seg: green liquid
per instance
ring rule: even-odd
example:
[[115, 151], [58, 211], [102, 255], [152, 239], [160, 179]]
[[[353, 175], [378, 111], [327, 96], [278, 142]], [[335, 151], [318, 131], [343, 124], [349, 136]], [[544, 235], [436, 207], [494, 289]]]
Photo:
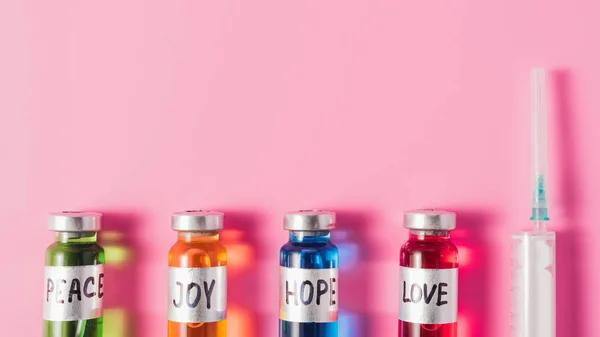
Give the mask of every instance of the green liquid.
[[[46, 266], [79, 266], [103, 264], [105, 263], [104, 249], [95, 243], [96, 236], [85, 238], [71, 239], [66, 242], [56, 242], [46, 249]], [[103, 337], [103, 317], [98, 318], [88, 320], [60, 322], [43, 320], [43, 337]]]

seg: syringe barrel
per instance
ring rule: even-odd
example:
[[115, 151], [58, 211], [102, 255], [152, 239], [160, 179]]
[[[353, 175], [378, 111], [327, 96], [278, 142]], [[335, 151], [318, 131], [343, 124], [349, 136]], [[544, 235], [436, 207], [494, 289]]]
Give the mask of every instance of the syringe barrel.
[[540, 232], [520, 232], [513, 235], [512, 252], [512, 337], [555, 337], [556, 330], [555, 289], [555, 233], [546, 231]]

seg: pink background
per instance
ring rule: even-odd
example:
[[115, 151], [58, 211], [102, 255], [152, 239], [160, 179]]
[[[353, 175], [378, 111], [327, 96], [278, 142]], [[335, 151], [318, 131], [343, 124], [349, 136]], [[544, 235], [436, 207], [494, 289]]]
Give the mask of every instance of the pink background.
[[121, 260], [109, 262], [106, 306], [111, 337], [166, 336], [166, 257], [175, 235], [170, 229], [170, 212], [193, 207], [208, 207], [227, 212], [228, 231], [222, 235], [230, 250], [230, 336], [272, 337], [277, 335], [278, 249], [288, 236], [281, 228], [282, 212], [309, 206], [339, 211], [339, 229], [334, 236], [342, 251], [342, 336], [396, 336], [398, 250], [408, 235], [400, 221], [403, 210], [420, 207], [440, 207], [458, 212], [459, 228], [454, 237], [461, 250], [460, 337], [504, 337], [510, 335], [510, 232], [528, 224], [529, 210], [529, 78], [530, 66], [548, 67], [552, 227], [558, 231], [558, 337], [595, 336], [600, 329], [595, 309], [600, 298], [598, 265], [600, 230], [596, 222], [600, 187], [599, 133], [600, 88], [599, 5], [591, 1], [339, 1], [0, 1], [0, 230], [2, 263], [0, 320], [3, 336], [40, 336], [44, 249], [54, 238], [45, 228], [46, 212], [65, 209], [95, 210], [106, 213], [104, 245]]

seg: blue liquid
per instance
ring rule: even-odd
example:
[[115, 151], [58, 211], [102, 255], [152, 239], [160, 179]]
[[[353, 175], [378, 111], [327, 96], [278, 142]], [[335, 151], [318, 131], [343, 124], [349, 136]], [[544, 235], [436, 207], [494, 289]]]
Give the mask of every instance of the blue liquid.
[[[336, 246], [331, 243], [329, 232], [290, 232], [290, 240], [280, 249], [280, 266], [292, 268], [323, 269], [338, 268], [338, 250]], [[279, 337], [338, 337], [338, 322], [324, 323], [301, 323], [279, 320]]]

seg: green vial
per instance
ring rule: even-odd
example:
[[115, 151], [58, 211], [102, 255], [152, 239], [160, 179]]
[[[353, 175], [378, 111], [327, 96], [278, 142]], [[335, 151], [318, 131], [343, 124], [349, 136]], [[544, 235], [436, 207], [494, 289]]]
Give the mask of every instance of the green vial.
[[104, 294], [104, 249], [96, 243], [97, 233], [101, 227], [101, 214], [89, 212], [69, 212], [50, 213], [48, 220], [48, 229], [56, 232], [55, 242], [47, 248], [45, 263], [43, 319], [44, 317], [43, 337], [101, 337], [103, 328], [102, 305]]

